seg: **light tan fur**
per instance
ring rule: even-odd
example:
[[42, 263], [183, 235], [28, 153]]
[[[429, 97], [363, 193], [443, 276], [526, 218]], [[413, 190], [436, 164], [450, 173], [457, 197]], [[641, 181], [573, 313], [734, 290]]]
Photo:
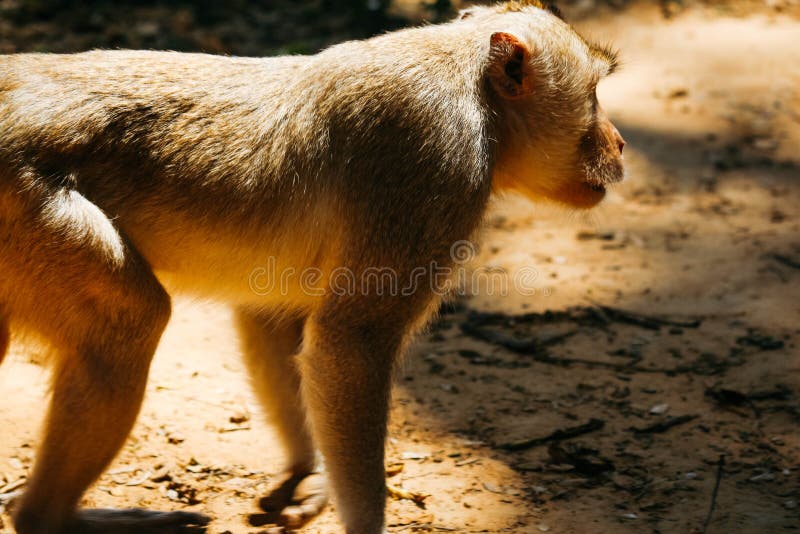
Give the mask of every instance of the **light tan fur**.
[[[245, 356], [257, 390], [287, 449], [289, 478], [278, 495], [292, 494], [317, 469], [320, 450], [342, 520], [349, 534], [376, 534], [384, 531], [384, 443], [392, 370], [412, 334], [438, 305], [438, 293], [426, 277], [409, 293], [386, 292], [376, 285], [340, 293], [330, 288], [341, 269], [357, 275], [371, 269], [388, 269], [403, 283], [431, 265], [450, 266], [452, 244], [473, 236], [493, 190], [512, 189], [572, 206], [588, 207], [602, 200], [606, 185], [622, 178], [622, 140], [595, 100], [594, 86], [616, 63], [608, 51], [590, 45], [538, 2], [512, 2], [494, 7], [473, 8], [451, 23], [405, 30], [335, 46], [316, 55], [261, 59], [161, 52], [97, 51], [72, 55], [31, 54], [0, 56], [0, 329], [0, 359], [7, 349], [9, 322], [45, 335], [55, 348], [53, 398], [34, 472], [14, 520], [21, 534], [64, 532], [169, 532], [208, 521], [197, 514], [76, 510], [78, 500], [122, 446], [139, 410], [151, 359], [170, 313], [169, 291], [186, 291], [226, 300], [238, 308]], [[295, 527], [319, 512], [327, 496], [319, 485], [308, 499], [261, 503], [285, 525]], [[290, 271], [298, 274], [280, 285], [267, 282]]]

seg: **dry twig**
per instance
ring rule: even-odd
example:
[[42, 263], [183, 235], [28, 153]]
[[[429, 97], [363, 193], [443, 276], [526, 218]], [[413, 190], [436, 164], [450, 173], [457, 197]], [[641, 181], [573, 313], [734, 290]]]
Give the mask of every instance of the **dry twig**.
[[633, 427], [629, 429], [637, 434], [645, 434], [662, 433], [674, 427], [693, 420], [699, 417], [698, 415], [680, 415], [682, 416], [668, 417], [662, 420], [642, 428], [637, 428]]
[[602, 429], [605, 425], [605, 421], [600, 419], [592, 418], [586, 423], [578, 426], [561, 429], [556, 430], [546, 436], [507, 443], [498, 445], [499, 448], [511, 451], [517, 451], [531, 448], [542, 445], [549, 442], [566, 440], [572, 438]]
[[709, 509], [703, 527], [703, 534], [706, 534], [712, 520], [714, 511], [715, 511], [718, 494], [722, 478], [725, 461], [724, 455], [720, 455], [717, 465], [717, 469], [715, 483], [712, 493]]

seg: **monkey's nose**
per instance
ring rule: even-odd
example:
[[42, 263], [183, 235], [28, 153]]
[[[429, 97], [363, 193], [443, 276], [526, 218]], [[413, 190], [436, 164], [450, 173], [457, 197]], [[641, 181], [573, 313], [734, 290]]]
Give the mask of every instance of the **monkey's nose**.
[[621, 135], [618, 129], [611, 123], [611, 133], [612, 137], [616, 143], [619, 151], [619, 154], [622, 155], [624, 147], [626, 143], [624, 139]]

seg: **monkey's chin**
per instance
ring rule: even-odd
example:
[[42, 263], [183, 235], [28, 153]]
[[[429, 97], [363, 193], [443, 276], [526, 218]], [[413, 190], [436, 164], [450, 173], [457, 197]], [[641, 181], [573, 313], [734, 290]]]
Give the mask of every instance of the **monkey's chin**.
[[588, 209], [593, 207], [600, 203], [606, 196], [606, 189], [604, 185], [595, 183], [583, 182], [577, 182], [575, 183], [565, 184], [550, 195], [553, 200], [571, 207], [583, 209]]

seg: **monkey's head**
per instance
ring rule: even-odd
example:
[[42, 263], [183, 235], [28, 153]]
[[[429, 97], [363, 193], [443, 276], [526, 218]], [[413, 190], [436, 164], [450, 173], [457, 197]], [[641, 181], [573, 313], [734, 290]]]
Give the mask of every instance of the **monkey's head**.
[[549, 199], [572, 207], [587, 208], [594, 206], [605, 197], [607, 185], [623, 180], [622, 152], [625, 142], [598, 102], [596, 92], [597, 83], [616, 69], [616, 54], [608, 48], [590, 44], [561, 19], [558, 13], [535, 0], [509, 2], [493, 7], [474, 8], [461, 13], [463, 24], [477, 24], [488, 33], [489, 55], [485, 75], [490, 101], [497, 118], [497, 154], [495, 163], [494, 182], [496, 188], [516, 190], [533, 199]]

